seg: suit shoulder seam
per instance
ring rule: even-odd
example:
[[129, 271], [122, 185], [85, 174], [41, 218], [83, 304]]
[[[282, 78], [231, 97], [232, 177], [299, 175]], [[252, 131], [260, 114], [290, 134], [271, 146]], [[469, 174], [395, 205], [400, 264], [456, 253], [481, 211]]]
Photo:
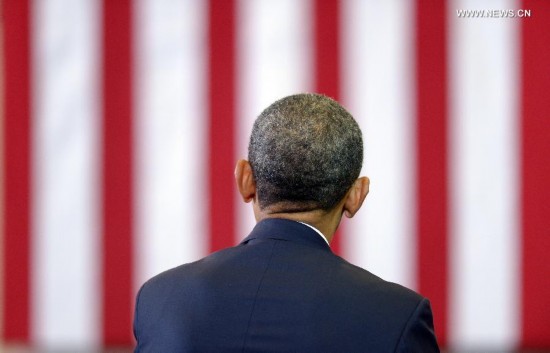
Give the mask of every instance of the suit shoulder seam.
[[421, 298], [418, 302], [416, 306], [406, 321], [402, 331], [401, 332], [398, 339], [395, 347], [394, 352], [397, 352], [399, 347], [405, 336], [407, 331], [410, 326], [413, 319], [417, 314], [417, 313], [420, 309], [422, 304], [428, 299], [425, 298]]

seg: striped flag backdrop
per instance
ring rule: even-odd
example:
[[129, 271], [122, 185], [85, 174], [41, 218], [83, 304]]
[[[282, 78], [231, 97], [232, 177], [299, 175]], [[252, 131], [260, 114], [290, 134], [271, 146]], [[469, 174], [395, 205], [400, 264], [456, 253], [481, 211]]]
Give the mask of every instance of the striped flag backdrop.
[[345, 221], [332, 248], [343, 257], [385, 278], [413, 288], [432, 299], [437, 334], [442, 345], [459, 349], [508, 349], [550, 346], [550, 1], [482, 0], [342, 0], [2, 0], [2, 204], [1, 326], [3, 343], [53, 348], [94, 348], [132, 345], [131, 325], [134, 296], [141, 282], [161, 271], [237, 243], [254, 226], [250, 206], [237, 202], [232, 170], [238, 157], [245, 157], [248, 135], [255, 116], [269, 103], [288, 94], [305, 91], [322, 92], [342, 102], [358, 120], [364, 132], [366, 153], [363, 174], [371, 176], [371, 191], [364, 208], [352, 221]]

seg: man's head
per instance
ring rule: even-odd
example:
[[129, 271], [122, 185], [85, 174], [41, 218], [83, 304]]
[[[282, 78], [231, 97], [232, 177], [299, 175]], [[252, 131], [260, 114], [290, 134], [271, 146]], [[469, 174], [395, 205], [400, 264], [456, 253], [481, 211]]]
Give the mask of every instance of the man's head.
[[256, 185], [256, 191], [260, 209], [271, 208], [286, 212], [301, 212], [315, 210], [330, 210], [342, 200], [359, 175], [362, 166], [363, 150], [361, 130], [351, 115], [335, 101], [325, 96], [316, 94], [298, 94], [278, 100], [263, 111], [254, 123], [249, 145], [248, 158]]

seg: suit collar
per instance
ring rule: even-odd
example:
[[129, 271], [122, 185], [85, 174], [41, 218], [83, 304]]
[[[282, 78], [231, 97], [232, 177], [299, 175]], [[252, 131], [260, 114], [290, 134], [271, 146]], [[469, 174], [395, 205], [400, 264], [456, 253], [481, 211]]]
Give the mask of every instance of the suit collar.
[[275, 239], [300, 243], [307, 245], [316, 247], [330, 251], [330, 248], [324, 239], [313, 229], [299, 222], [287, 219], [269, 218], [258, 222], [250, 234], [243, 240], [241, 244], [244, 244], [254, 239]]

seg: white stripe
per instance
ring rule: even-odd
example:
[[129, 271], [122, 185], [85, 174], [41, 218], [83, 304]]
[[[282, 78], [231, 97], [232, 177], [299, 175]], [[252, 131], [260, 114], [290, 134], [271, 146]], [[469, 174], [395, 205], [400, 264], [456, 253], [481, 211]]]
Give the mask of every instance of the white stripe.
[[[466, 19], [457, 17], [455, 13], [451, 13], [450, 42], [451, 72], [451, 188], [451, 267], [452, 273], [450, 318], [451, 342], [457, 349], [513, 348], [519, 336], [518, 295], [518, 211], [518, 99], [516, 89], [518, 85], [518, 32], [517, 22], [513, 20], [484, 18]], [[453, 1], [451, 9], [516, 9], [518, 4], [514, 1]]]
[[205, 111], [206, 51], [206, 9], [203, 2], [187, 0], [141, 0], [136, 3], [135, 34], [136, 129], [135, 133], [136, 169], [135, 181], [137, 252], [137, 286], [153, 275], [183, 263], [196, 260], [205, 254], [208, 231], [204, 196], [205, 186], [206, 115]]
[[413, 287], [415, 270], [414, 213], [413, 200], [415, 185], [413, 128], [414, 110], [412, 92], [412, 73], [414, 66], [411, 43], [412, 39], [411, 7], [409, 1], [368, 1], [357, 0], [343, 2], [343, 45], [344, 49], [343, 66], [343, 93], [344, 101], [358, 122], [363, 132], [365, 153], [363, 173], [371, 178], [370, 192], [363, 206], [354, 219], [345, 223], [344, 250], [350, 261], [371, 271], [385, 279]]
[[33, 171], [33, 210], [32, 277], [33, 285], [32, 308], [32, 340], [40, 347], [83, 347], [92, 348], [99, 343], [99, 286], [98, 271], [100, 265], [98, 247], [100, 238], [98, 217], [99, 173], [98, 157], [100, 148], [98, 135], [100, 116], [98, 111], [99, 63], [98, 36], [99, 10], [95, 1], [81, 0], [51, 0], [34, 2], [32, 10], [33, 92], [33, 145], [32, 155]]
[[[239, 0], [238, 5], [237, 33], [238, 43], [238, 85], [237, 158], [247, 158], [248, 141], [254, 120], [262, 110], [279, 98], [292, 94], [312, 90], [312, 47], [311, 18], [312, 12], [310, 0]], [[237, 237], [245, 237], [255, 225], [251, 204], [244, 204], [239, 197]]]

